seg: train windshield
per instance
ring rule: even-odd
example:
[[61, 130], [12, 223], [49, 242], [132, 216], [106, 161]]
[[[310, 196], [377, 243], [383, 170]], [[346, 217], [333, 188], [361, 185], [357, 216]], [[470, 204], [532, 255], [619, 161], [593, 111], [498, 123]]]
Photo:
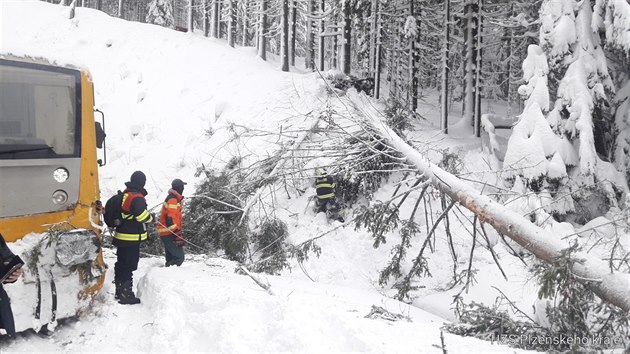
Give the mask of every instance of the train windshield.
[[80, 72], [75, 70], [49, 67], [42, 65], [22, 63], [0, 60], [0, 159], [22, 159], [76, 157], [80, 156], [80, 116]]

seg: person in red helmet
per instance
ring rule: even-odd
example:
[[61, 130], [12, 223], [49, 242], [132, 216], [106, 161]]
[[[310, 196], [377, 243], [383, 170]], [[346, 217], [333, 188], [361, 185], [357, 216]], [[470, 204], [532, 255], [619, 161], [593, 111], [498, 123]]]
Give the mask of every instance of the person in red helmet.
[[184, 253], [183, 246], [186, 244], [183, 238], [182, 215], [182, 203], [184, 187], [187, 183], [179, 179], [174, 179], [171, 184], [171, 188], [162, 206], [158, 228], [158, 233], [165, 249], [166, 267], [173, 265], [180, 266], [184, 261]]

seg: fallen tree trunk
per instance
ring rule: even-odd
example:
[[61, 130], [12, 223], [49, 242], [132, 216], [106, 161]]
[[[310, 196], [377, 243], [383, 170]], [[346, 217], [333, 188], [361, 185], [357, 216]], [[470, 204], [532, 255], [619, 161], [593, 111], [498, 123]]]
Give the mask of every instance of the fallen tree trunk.
[[[542, 228], [535, 225], [525, 218], [486, 196], [455, 176], [445, 171], [431, 162], [406, 142], [384, 123], [381, 116], [367, 100], [365, 96], [350, 93], [348, 97], [354, 108], [363, 115], [368, 125], [372, 128], [395, 149], [405, 156], [407, 160], [417, 168], [435, 187], [455, 200], [475, 214], [481, 222], [489, 223], [500, 233], [510, 238], [529, 251], [542, 261], [549, 263], [553, 263], [562, 255], [563, 251], [570, 248], [569, 244], [553, 234]], [[623, 273], [611, 270], [605, 262], [584, 252], [575, 252], [572, 256], [574, 261], [572, 271], [578, 280], [602, 299], [630, 313], [630, 274]]]

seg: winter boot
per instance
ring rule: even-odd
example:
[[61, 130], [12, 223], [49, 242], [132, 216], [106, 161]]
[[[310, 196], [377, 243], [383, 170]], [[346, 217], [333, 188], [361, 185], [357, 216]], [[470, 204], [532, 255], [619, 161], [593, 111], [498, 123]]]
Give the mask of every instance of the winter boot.
[[116, 281], [115, 282], [115, 299], [118, 300], [121, 298], [122, 288], [122, 282]]
[[133, 292], [132, 288], [133, 284], [132, 281], [126, 281], [121, 284], [121, 290], [119, 300], [118, 302], [121, 304], [138, 304], [141, 302], [139, 298], [137, 298]]

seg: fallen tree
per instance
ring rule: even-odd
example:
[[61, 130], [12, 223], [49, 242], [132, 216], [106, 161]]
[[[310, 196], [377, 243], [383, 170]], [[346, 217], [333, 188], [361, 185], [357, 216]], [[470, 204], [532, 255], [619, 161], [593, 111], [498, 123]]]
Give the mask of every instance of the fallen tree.
[[[372, 129], [392, 147], [403, 155], [432, 185], [475, 214], [480, 222], [492, 225], [497, 231], [513, 240], [544, 262], [552, 264], [562, 257], [571, 247], [568, 243], [544, 229], [535, 225], [524, 217], [508, 209], [503, 205], [482, 194], [465, 182], [435, 165], [386, 125], [380, 114], [367, 100], [365, 96], [349, 93], [347, 97], [350, 105], [364, 120], [363, 124]], [[571, 271], [576, 278], [600, 298], [630, 313], [630, 274], [614, 271], [603, 261], [584, 252], [573, 252]]]

